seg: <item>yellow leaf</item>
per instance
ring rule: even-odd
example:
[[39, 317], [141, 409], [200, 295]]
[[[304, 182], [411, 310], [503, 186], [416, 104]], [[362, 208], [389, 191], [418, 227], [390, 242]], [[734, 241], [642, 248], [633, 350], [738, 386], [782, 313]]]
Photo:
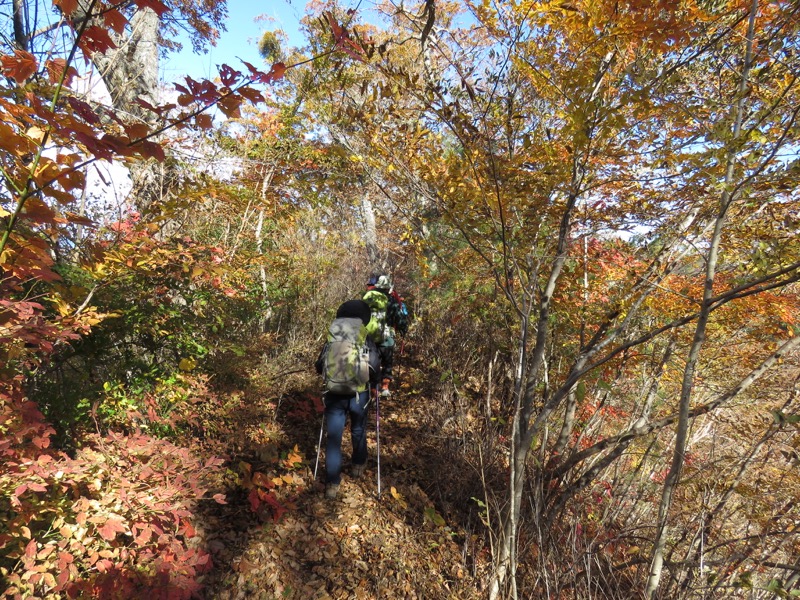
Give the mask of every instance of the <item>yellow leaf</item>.
[[180, 370], [188, 372], [193, 370], [197, 365], [195, 359], [190, 357], [191, 358], [182, 358], [180, 361], [178, 366]]
[[40, 144], [44, 138], [45, 134], [44, 130], [37, 126], [32, 126], [27, 130], [26, 135], [31, 139]]

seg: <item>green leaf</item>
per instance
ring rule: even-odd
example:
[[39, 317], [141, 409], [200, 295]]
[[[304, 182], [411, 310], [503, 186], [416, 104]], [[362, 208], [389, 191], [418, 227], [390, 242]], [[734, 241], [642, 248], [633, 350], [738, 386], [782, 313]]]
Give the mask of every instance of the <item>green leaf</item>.
[[424, 511], [425, 518], [431, 521], [435, 525], [439, 527], [444, 527], [446, 523], [442, 516], [432, 507], [426, 507]]
[[782, 589], [783, 588], [781, 580], [777, 579], [772, 579], [766, 587], [767, 590], [774, 593]]
[[577, 384], [576, 393], [578, 402], [581, 403], [584, 401], [586, 393], [586, 388], [585, 383], [582, 381]]
[[603, 380], [598, 380], [597, 385], [598, 388], [605, 391], [611, 391], [612, 389], [612, 385], [607, 382]]

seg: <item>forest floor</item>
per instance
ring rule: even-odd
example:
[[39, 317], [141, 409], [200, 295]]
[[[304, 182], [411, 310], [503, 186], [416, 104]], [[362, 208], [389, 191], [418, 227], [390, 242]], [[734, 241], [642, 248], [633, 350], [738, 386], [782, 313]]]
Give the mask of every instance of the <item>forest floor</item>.
[[[310, 372], [282, 379], [280, 397], [259, 391], [259, 385], [249, 385], [242, 391], [245, 410], [238, 411], [229, 427], [237, 441], [235, 456], [228, 455], [229, 474], [236, 473], [236, 484], [228, 485], [227, 504], [208, 507], [200, 517], [198, 542], [211, 554], [214, 567], [205, 577], [205, 597], [223, 600], [250, 598], [345, 599], [416, 598], [436, 600], [479, 598], [485, 584], [489, 553], [479, 532], [478, 506], [458, 484], [459, 470], [470, 468], [458, 462], [458, 452], [442, 433], [429, 426], [428, 404], [433, 392], [422, 369], [411, 367], [397, 378], [393, 396], [380, 403], [381, 496], [377, 492], [377, 449], [375, 407], [373, 402], [368, 433], [369, 457], [365, 474], [356, 480], [349, 476], [349, 433], [343, 440], [343, 476], [339, 495], [334, 501], [324, 498], [324, 449], [316, 482], [313, 475], [321, 421], [318, 381]], [[258, 491], [278, 500], [281, 507], [262, 503], [254, 510], [252, 499]], [[258, 487], [266, 478], [278, 487]]]

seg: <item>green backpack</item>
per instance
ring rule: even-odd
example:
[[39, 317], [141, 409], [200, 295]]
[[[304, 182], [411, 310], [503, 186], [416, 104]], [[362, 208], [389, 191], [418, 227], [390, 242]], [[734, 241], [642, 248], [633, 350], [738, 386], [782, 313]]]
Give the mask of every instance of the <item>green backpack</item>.
[[366, 389], [370, 379], [371, 355], [378, 353], [371, 351], [366, 329], [359, 318], [336, 318], [330, 326], [327, 343], [320, 358], [322, 364], [318, 364], [318, 370], [323, 374], [325, 381], [325, 389], [329, 392], [342, 395], [355, 394]]

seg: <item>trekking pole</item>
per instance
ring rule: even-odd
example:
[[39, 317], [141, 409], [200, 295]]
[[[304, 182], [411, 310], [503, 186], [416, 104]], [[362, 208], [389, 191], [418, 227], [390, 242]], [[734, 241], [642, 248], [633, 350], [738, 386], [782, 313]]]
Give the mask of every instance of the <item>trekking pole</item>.
[[314, 473], [314, 481], [316, 481], [320, 455], [321, 451], [321, 447], [324, 427], [325, 414], [323, 410], [319, 437], [317, 453], [315, 464]]
[[380, 419], [380, 408], [379, 401], [380, 395], [376, 386], [376, 434], [377, 456], [377, 490], [378, 500], [381, 496], [381, 474], [380, 451], [380, 431], [379, 427]]

